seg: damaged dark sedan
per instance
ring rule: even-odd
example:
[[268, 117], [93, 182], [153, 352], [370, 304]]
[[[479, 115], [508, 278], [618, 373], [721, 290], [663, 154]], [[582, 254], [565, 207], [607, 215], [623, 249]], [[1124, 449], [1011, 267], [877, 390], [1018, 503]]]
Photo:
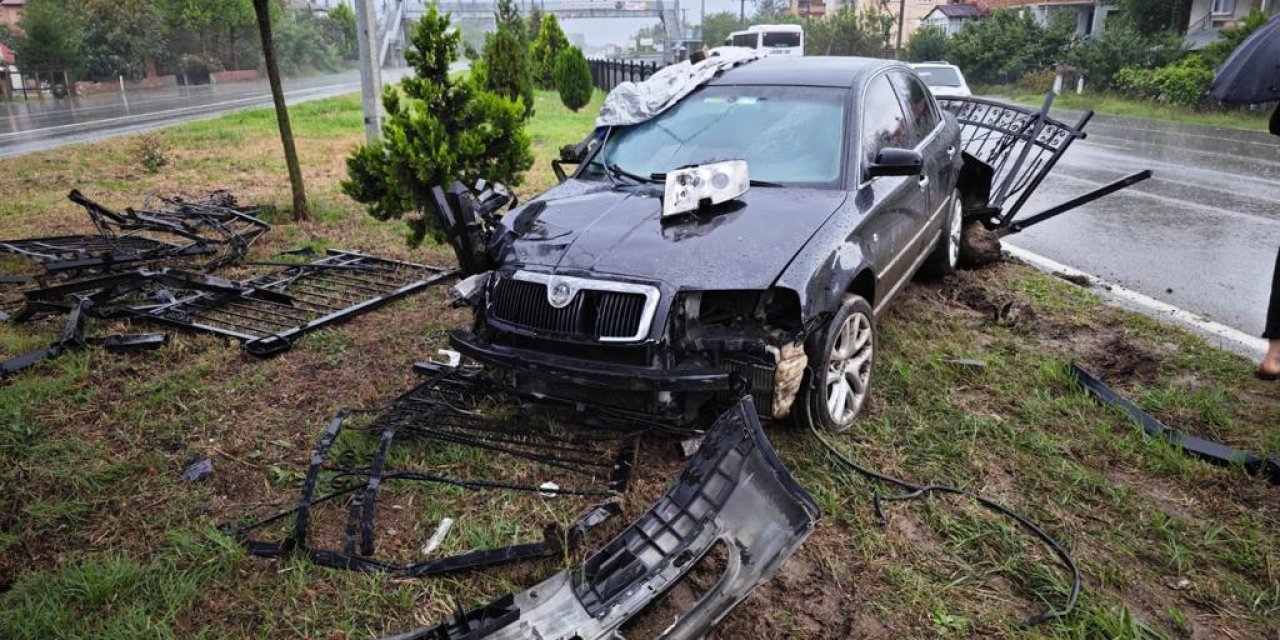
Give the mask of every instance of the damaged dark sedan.
[[459, 295], [475, 308], [473, 328], [453, 333], [450, 341], [461, 354], [486, 364], [520, 392], [682, 423], [695, 421], [709, 400], [751, 392], [762, 414], [838, 431], [850, 427], [869, 395], [876, 342], [876, 318], [917, 270], [943, 275], [957, 266], [961, 226], [959, 127], [907, 65], [873, 58], [766, 58], [723, 67], [652, 116], [630, 124], [599, 127], [581, 147], [578, 169], [560, 184], [497, 220], [470, 256], [472, 276], [458, 286]]

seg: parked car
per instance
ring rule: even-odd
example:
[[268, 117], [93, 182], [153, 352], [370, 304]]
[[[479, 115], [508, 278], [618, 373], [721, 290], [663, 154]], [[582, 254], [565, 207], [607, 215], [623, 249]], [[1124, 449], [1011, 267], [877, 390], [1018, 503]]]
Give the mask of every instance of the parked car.
[[926, 62], [911, 65], [933, 93], [938, 96], [970, 97], [972, 94], [961, 71], [957, 66], [944, 62]]
[[733, 398], [749, 390], [764, 417], [788, 417], [828, 430], [846, 430], [865, 405], [871, 386], [878, 316], [919, 268], [943, 275], [956, 267], [961, 227], [959, 128], [908, 65], [890, 61], [844, 57], [768, 57], [724, 71], [651, 119], [636, 124], [597, 129], [575, 174], [497, 221], [483, 243], [454, 238], [464, 264], [489, 268], [460, 282], [454, 293], [474, 307], [474, 326], [451, 334], [451, 344], [464, 355], [488, 365], [518, 391], [671, 422], [691, 422], [710, 400]]

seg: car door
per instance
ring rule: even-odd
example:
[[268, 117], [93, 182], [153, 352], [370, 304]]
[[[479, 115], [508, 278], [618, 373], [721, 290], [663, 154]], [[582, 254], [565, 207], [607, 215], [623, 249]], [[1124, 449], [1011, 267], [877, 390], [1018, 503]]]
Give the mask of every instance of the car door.
[[943, 135], [944, 121], [938, 108], [928, 89], [918, 77], [903, 68], [889, 71], [889, 76], [901, 102], [911, 128], [909, 141], [910, 147], [920, 152], [923, 160], [923, 170], [918, 179], [920, 187], [925, 196], [923, 207], [915, 212], [917, 219], [916, 225], [918, 237], [913, 240], [912, 253], [917, 257], [931, 249], [939, 235], [945, 218], [945, 207], [951, 194], [948, 188], [953, 182], [954, 164], [951, 160], [956, 152], [955, 143]]
[[921, 220], [919, 213], [928, 206], [926, 189], [922, 189], [919, 176], [885, 176], [870, 178], [868, 171], [881, 149], [909, 147], [912, 141], [910, 124], [888, 76], [884, 72], [871, 79], [866, 86], [860, 105], [859, 189], [856, 198], [860, 207], [871, 206], [869, 218], [862, 230], [862, 236], [871, 256], [877, 278], [876, 311], [898, 290], [909, 274], [914, 260], [914, 245]]

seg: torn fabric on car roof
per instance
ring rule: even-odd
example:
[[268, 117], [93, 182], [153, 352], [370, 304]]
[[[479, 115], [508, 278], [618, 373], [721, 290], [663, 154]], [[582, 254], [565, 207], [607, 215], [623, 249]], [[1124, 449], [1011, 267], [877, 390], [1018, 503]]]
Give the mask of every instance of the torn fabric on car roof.
[[664, 67], [642, 82], [623, 82], [609, 92], [596, 120], [596, 127], [633, 125], [649, 120], [672, 106], [681, 99], [725, 70], [761, 58], [760, 53], [727, 51], [693, 65], [687, 61]]

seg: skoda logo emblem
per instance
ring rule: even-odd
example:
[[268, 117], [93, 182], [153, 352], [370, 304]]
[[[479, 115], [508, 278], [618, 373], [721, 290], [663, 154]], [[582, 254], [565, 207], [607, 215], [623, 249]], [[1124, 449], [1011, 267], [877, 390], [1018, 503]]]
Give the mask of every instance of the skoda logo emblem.
[[564, 308], [570, 303], [574, 296], [574, 291], [566, 282], [552, 282], [548, 286], [548, 302], [555, 308]]

